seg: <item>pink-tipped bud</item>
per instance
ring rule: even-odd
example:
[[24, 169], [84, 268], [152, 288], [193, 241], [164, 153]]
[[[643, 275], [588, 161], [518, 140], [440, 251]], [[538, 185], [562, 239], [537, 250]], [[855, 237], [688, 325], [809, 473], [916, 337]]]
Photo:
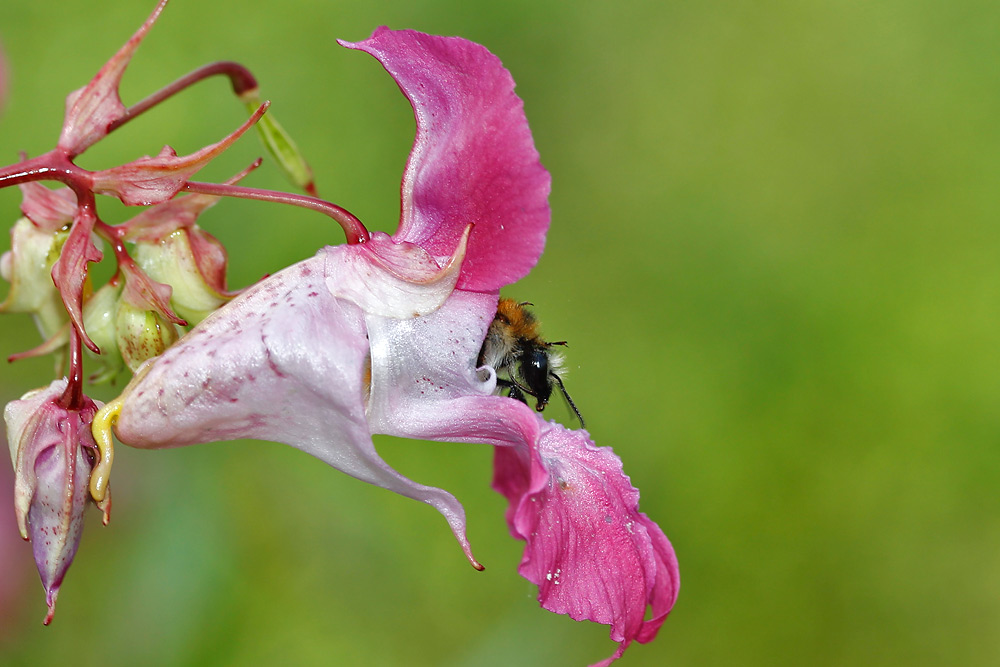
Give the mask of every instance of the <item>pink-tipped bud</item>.
[[21, 536], [32, 543], [33, 553], [46, 597], [48, 612], [44, 623], [51, 621], [60, 586], [77, 550], [83, 526], [83, 515], [89, 496], [88, 489], [96, 448], [90, 425], [99, 406], [86, 396], [79, 410], [66, 409], [58, 403], [67, 386], [67, 379], [53, 381], [49, 387], [31, 392], [19, 400], [10, 402], [4, 410], [8, 441], [15, 472], [15, 512]]
[[126, 365], [134, 372], [148, 359], [158, 356], [179, 339], [181, 334], [176, 326], [156, 311], [137, 308], [126, 299], [122, 299], [119, 304], [115, 322], [118, 349]]

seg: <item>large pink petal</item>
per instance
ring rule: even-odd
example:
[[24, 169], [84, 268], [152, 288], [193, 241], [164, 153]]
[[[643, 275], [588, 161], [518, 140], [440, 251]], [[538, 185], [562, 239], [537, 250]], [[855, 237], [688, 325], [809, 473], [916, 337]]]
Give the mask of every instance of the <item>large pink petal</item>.
[[463, 39], [427, 35], [413, 31], [393, 31], [383, 27], [376, 30], [368, 41], [341, 44], [376, 56], [413, 105], [417, 126], [415, 142], [404, 175], [401, 192], [402, 210], [400, 225], [395, 237], [421, 246], [435, 257], [451, 256], [467, 224], [475, 224], [457, 287], [474, 291], [493, 291], [524, 276], [536, 263], [542, 251], [550, 217], [547, 199], [550, 189], [550, 175], [540, 163], [520, 99], [514, 92], [514, 81], [497, 57], [480, 45]]
[[445, 516], [470, 561], [477, 566], [466, 538], [464, 510], [454, 497], [443, 490], [414, 483], [393, 470], [378, 455], [371, 440], [365, 413], [365, 373], [369, 348], [360, 306], [331, 294], [327, 287], [325, 269], [362, 251], [358, 246], [339, 246], [282, 271], [251, 288], [204, 321], [137, 376], [124, 393], [124, 404], [115, 431], [124, 443], [139, 447], [154, 448], [251, 437], [290, 444], [357, 478], [429, 504]]
[[[607, 665], [619, 657], [633, 640], [647, 642], [653, 639], [676, 600], [680, 580], [673, 548], [656, 523], [638, 510], [639, 494], [622, 471], [621, 462], [609, 448], [596, 448], [583, 431], [571, 431], [551, 422], [543, 426], [537, 450], [545, 473], [539, 476], [537, 466], [530, 466], [523, 449], [497, 448], [494, 487], [509, 499], [513, 512], [507, 513], [513, 534], [527, 542], [519, 573], [539, 586], [539, 601], [545, 609], [581, 620], [589, 620], [610, 625], [611, 638], [620, 644], [615, 654], [599, 665]], [[645, 621], [647, 607], [651, 608], [651, 617]]]

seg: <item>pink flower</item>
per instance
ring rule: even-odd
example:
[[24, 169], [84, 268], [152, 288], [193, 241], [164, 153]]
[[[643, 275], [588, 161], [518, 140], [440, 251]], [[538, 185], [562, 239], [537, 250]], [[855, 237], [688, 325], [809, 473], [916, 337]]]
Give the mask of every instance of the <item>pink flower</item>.
[[[262, 281], [211, 315], [164, 354], [143, 366], [122, 396], [115, 432], [124, 443], [152, 449], [245, 437], [288, 443], [355, 477], [432, 505], [445, 517], [470, 561], [478, 568], [466, 536], [464, 509], [450, 493], [409, 480], [388, 466], [374, 450], [372, 433], [496, 445], [496, 488], [510, 500], [509, 523], [514, 536], [527, 541], [521, 574], [540, 587], [540, 601], [546, 609], [609, 625], [619, 650], [602, 665], [617, 659], [632, 640], [651, 641], [674, 601], [679, 583], [673, 550], [658, 526], [638, 511], [638, 497], [611, 451], [594, 447], [585, 431], [570, 431], [544, 420], [524, 403], [498, 395], [496, 369], [476, 366], [486, 333], [496, 311], [500, 288], [526, 275], [541, 254], [549, 221], [549, 174], [541, 165], [512, 79], [494, 55], [469, 41], [380, 28], [367, 41], [343, 45], [370, 53], [384, 65], [412, 104], [418, 122], [415, 143], [403, 177], [401, 222], [395, 235], [373, 234], [367, 243], [324, 248], [319, 254]], [[654, 618], [643, 621], [648, 605]]]
[[[83, 514], [89, 497], [88, 486], [97, 448], [89, 427], [99, 406], [84, 396], [81, 408], [73, 409], [61, 405], [67, 379], [55, 380], [49, 387], [31, 392], [20, 400], [9, 402], [4, 411], [8, 441], [15, 472], [15, 513], [21, 536], [32, 542], [35, 561], [45, 590], [48, 609], [45, 624], [51, 622], [60, 586], [77, 550], [83, 526]], [[109, 509], [109, 496], [103, 509]]]

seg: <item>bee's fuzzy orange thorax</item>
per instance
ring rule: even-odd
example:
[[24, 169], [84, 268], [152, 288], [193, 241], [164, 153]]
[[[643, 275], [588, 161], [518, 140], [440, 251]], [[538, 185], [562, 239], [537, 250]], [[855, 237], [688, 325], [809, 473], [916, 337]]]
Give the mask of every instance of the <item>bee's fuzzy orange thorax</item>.
[[526, 309], [521, 303], [509, 298], [500, 298], [496, 318], [502, 320], [509, 327], [508, 331], [513, 338], [531, 341], [540, 341], [539, 323], [531, 312]]

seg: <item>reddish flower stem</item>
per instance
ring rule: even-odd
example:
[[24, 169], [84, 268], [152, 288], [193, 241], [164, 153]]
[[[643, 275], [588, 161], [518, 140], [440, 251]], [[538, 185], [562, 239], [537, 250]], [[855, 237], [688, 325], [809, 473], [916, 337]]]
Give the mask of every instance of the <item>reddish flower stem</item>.
[[67, 386], [57, 403], [66, 410], [80, 410], [83, 406], [83, 368], [82, 339], [80, 333], [75, 327], [71, 325], [69, 346], [70, 350], [70, 365]]
[[257, 89], [258, 85], [256, 80], [250, 71], [238, 63], [230, 61], [222, 61], [206, 65], [195, 70], [149, 96], [127, 109], [123, 116], [112, 122], [108, 129], [109, 133], [153, 107], [159, 104], [196, 83], [212, 76], [221, 75], [227, 76], [231, 83], [234, 94], [241, 98], [248, 93]]
[[314, 197], [289, 193], [251, 188], [233, 185], [215, 184], [189, 181], [182, 189], [189, 192], [273, 202], [298, 206], [322, 213], [334, 219], [344, 230], [348, 244], [366, 243], [369, 239], [369, 232], [358, 218], [345, 209], [327, 201]]
[[0, 189], [28, 182], [48, 180], [60, 182], [72, 188], [79, 198], [81, 192], [92, 192], [93, 179], [91, 173], [73, 164], [70, 158], [66, 152], [57, 148], [47, 153], [0, 168]]

